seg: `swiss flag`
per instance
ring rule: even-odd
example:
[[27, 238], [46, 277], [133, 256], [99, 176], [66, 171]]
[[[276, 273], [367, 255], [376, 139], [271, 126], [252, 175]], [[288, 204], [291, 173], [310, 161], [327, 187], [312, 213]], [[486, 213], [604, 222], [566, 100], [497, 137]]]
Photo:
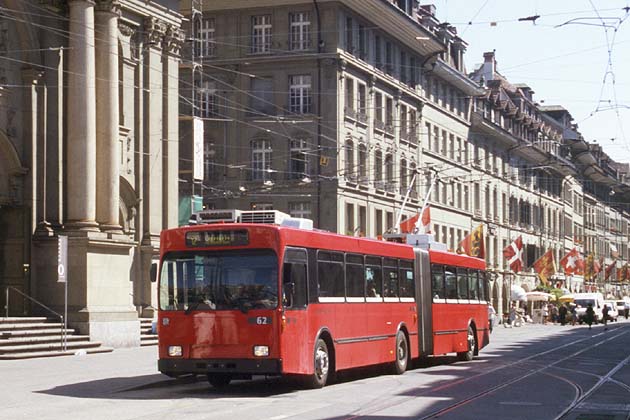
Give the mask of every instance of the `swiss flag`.
[[416, 224], [420, 217], [419, 213], [401, 222], [399, 226], [400, 230], [400, 233], [412, 233], [413, 229], [415, 228]]
[[401, 222], [399, 226], [401, 233], [413, 233], [415, 229], [417, 233], [431, 233], [430, 223], [431, 225], [430, 216], [430, 207], [426, 206], [422, 212], [422, 217], [419, 212], [415, 215]]
[[507, 247], [502, 251], [504, 256], [508, 261], [509, 266], [512, 271], [516, 273], [521, 271], [523, 266], [522, 256], [523, 250], [522, 236], [519, 236]]
[[582, 274], [584, 270], [584, 262], [579, 252], [576, 248], [574, 248], [566, 254], [560, 261], [560, 265], [561, 265], [565, 274]]
[[416, 221], [415, 227], [417, 228], [417, 232], [427, 234], [431, 233], [431, 227], [430, 206], [428, 205], [422, 210], [422, 214], [420, 219]]

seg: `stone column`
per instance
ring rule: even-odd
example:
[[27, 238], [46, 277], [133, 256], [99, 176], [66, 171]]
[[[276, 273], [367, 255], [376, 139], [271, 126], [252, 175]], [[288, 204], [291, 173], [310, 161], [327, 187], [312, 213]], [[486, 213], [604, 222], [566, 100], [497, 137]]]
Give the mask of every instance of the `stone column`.
[[90, 0], [69, 0], [69, 45], [67, 118], [67, 193], [66, 206], [68, 227], [79, 230], [97, 230], [96, 215], [96, 170], [95, 162], [96, 156], [95, 95], [94, 2]]
[[143, 223], [144, 231], [143, 243], [159, 247], [159, 235], [163, 227], [163, 187], [162, 183], [163, 169], [163, 147], [166, 136], [163, 132], [163, 125], [164, 111], [162, 47], [162, 42], [167, 28], [164, 22], [151, 16], [145, 21], [146, 43], [144, 51], [144, 79], [145, 83], [144, 98], [144, 124], [143, 183], [144, 191], [143, 198]]
[[96, 25], [96, 148], [97, 155], [96, 168], [96, 219], [103, 231], [122, 231], [119, 222], [119, 174], [120, 170], [119, 119], [119, 77], [118, 36], [118, 18], [120, 14], [120, 6], [118, 0], [98, 0], [95, 13]]
[[164, 201], [163, 228], [169, 228], [176, 227], [178, 223], [178, 216], [179, 202], [178, 195], [179, 141], [179, 122], [178, 118], [179, 102], [179, 75], [180, 49], [185, 37], [182, 31], [177, 27], [169, 26], [164, 41], [163, 54], [164, 82], [164, 110], [163, 131], [165, 135], [165, 141], [163, 145], [163, 193]]

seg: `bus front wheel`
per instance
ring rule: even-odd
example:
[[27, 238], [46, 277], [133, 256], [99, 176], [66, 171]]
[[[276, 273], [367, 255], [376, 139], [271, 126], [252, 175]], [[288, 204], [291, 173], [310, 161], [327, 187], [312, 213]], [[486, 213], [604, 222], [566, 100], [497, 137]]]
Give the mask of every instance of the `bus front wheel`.
[[406, 336], [403, 331], [398, 331], [396, 337], [396, 346], [395, 350], [396, 354], [396, 359], [394, 363], [394, 374], [400, 374], [404, 373], [407, 369], [409, 358], [408, 345]]
[[474, 354], [476, 345], [476, 341], [473, 329], [470, 325], [467, 331], [467, 352], [461, 352], [457, 353], [458, 359], [461, 361], [472, 361]]
[[330, 356], [326, 342], [321, 338], [317, 340], [313, 356], [314, 372], [305, 379], [306, 386], [310, 388], [321, 388], [325, 386], [328, 379], [330, 366]]
[[207, 376], [208, 382], [215, 388], [223, 388], [229, 385], [232, 379], [229, 374], [221, 373], [208, 373]]

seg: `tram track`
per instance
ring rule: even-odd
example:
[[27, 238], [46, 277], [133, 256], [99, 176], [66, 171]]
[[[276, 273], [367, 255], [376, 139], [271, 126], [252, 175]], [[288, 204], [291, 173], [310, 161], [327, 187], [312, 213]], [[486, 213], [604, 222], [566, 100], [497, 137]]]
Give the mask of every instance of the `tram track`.
[[629, 333], [629, 331], [622, 331], [610, 335], [605, 339], [581, 349], [566, 356], [548, 363], [540, 365], [532, 370], [526, 366], [536, 359], [561, 351], [597, 337], [602, 334], [585, 337], [530, 356], [511, 363], [504, 364], [484, 372], [410, 395], [404, 400], [398, 399], [394, 402], [390, 401], [382, 404], [375, 403], [343, 419], [351, 420], [370, 415], [406, 402], [416, 397], [427, 396], [506, 369], [520, 368], [527, 373], [483, 390], [449, 405], [417, 418], [419, 420], [434, 419], [474, 402], [540, 373], [551, 376], [568, 384], [574, 389], [575, 394], [569, 405], [553, 420], [561, 420], [600, 387], [616, 372], [630, 360], [630, 356], [618, 364], [603, 377], [586, 372], [570, 369], [573, 373], [592, 375], [598, 378], [598, 382], [586, 392], [581, 385], [571, 380], [546, 371], [551, 368], [566, 369], [556, 365], [592, 350], [610, 341]]

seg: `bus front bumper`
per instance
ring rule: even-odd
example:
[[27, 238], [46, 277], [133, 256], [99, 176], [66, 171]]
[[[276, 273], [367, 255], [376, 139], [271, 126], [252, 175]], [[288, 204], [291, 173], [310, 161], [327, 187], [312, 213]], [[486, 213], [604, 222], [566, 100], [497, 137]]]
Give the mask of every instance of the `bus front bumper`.
[[282, 371], [282, 360], [278, 359], [174, 359], [162, 359], [158, 360], [158, 370], [164, 374], [172, 377], [189, 374], [226, 373], [253, 375], [279, 375]]

